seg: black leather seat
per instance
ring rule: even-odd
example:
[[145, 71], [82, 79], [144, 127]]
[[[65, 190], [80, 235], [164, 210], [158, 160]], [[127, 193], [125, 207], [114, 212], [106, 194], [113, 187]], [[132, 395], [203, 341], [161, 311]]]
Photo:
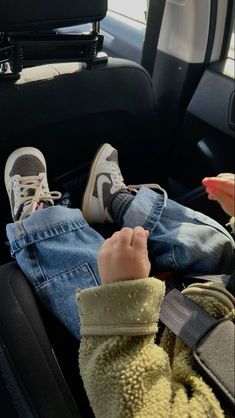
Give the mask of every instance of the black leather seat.
[[[46, 317], [40, 312], [38, 304], [26, 280], [15, 263], [10, 263], [1, 267], [0, 276], [0, 315], [1, 319], [0, 326], [0, 367], [1, 377], [0, 392], [4, 405], [7, 417], [36, 417], [73, 418], [82, 416], [79, 412], [80, 408], [76, 404], [66, 382], [57, 360], [52, 344], [49, 340], [41, 316], [49, 327], [50, 320], [46, 321]], [[71, 352], [72, 343], [76, 346], [75, 342], [70, 341], [67, 336], [68, 352]], [[79, 394], [79, 374], [77, 370], [78, 392]], [[61, 327], [60, 344], [64, 335]]]
[[[154, 108], [154, 103], [151, 79], [143, 68], [134, 63], [117, 59], [108, 59], [108, 62], [93, 63], [88, 69], [85, 64], [74, 62], [53, 63], [39, 66], [25, 66], [18, 80], [0, 76], [0, 148], [1, 152], [0, 167], [1, 176], [0, 183], [1, 207], [0, 234], [0, 265], [10, 259], [8, 248], [5, 244], [5, 224], [10, 221], [9, 205], [3, 182], [3, 171], [6, 158], [13, 149], [27, 145], [39, 147], [45, 153], [49, 170], [49, 181], [77, 167], [90, 162], [96, 149], [102, 142], [107, 141], [118, 147], [124, 173], [130, 182], [150, 180], [149, 176], [153, 154], [152, 128]], [[77, 364], [77, 355], [78, 343], [60, 323], [40, 306], [25, 278], [15, 263], [11, 262], [0, 267], [0, 402], [6, 409], [8, 418], [20, 417], [61, 418], [84, 417], [88, 418], [93, 416], [83, 388]], [[49, 31], [57, 27], [67, 26], [82, 23], [99, 21], [106, 15], [107, 5], [106, 0], [69, 0], [65, 2], [56, 0], [42, 0], [38, 2], [23, 0], [16, 2], [12, 0], [0, 0], [0, 33], [4, 33], [0, 43], [0, 61], [3, 56], [1, 49], [3, 39], [6, 34], [32, 32]], [[142, 159], [142, 147], [145, 139], [146, 159]], [[131, 174], [135, 168], [135, 177]]]

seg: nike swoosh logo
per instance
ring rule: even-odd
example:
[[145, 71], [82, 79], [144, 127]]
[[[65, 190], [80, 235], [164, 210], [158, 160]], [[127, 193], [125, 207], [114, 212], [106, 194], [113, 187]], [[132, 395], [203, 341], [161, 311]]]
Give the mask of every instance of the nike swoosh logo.
[[[105, 175], [101, 174], [97, 179], [96, 188], [97, 186], [97, 193], [100, 203], [102, 209], [104, 212], [105, 208], [103, 202], [104, 202], [103, 195], [103, 188], [104, 184], [109, 184], [111, 185], [112, 183], [109, 178]], [[111, 187], [110, 188], [111, 190]]]

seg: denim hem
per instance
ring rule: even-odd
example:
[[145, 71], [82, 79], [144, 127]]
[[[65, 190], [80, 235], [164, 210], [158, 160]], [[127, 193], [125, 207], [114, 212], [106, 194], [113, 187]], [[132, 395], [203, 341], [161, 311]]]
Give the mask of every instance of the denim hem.
[[64, 208], [60, 206], [61, 207], [51, 207], [34, 213], [24, 220], [7, 225], [7, 234], [11, 248], [11, 254], [13, 255], [18, 251], [27, 246], [37, 242], [74, 231], [88, 225], [82, 215], [80, 210]]
[[142, 186], [135, 197], [123, 218], [124, 222], [123, 226], [133, 227], [138, 226], [142, 226], [151, 232], [153, 232], [159, 221], [164, 207], [166, 207], [166, 203], [167, 197], [166, 192], [156, 192], [146, 187]]

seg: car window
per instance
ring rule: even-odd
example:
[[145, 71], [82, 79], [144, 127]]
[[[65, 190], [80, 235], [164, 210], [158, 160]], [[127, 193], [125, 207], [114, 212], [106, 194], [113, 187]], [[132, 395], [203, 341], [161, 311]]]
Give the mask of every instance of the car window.
[[109, 0], [109, 10], [142, 23], [146, 22], [147, 0]]
[[235, 60], [235, 25], [234, 23], [233, 30], [231, 37], [229, 49], [228, 54], [228, 58]]
[[[141, 64], [143, 42], [145, 34], [147, 9], [150, 0], [109, 0], [109, 7], [107, 15], [101, 22], [101, 33], [104, 37], [103, 51], [107, 53], [108, 56], [128, 59]], [[78, 25], [70, 27], [57, 29], [57, 33], [78, 33], [90, 31], [92, 25], [88, 24]]]

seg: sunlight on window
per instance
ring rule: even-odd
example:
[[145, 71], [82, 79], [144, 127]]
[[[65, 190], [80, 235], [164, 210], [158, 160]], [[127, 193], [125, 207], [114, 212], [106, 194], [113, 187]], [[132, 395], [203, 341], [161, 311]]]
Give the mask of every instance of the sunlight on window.
[[109, 10], [120, 14], [135, 20], [142, 22], [146, 22], [145, 18], [147, 9], [147, 0], [109, 0]]
[[231, 38], [229, 50], [228, 54], [228, 58], [235, 60], [235, 35], [234, 30], [231, 37]]

